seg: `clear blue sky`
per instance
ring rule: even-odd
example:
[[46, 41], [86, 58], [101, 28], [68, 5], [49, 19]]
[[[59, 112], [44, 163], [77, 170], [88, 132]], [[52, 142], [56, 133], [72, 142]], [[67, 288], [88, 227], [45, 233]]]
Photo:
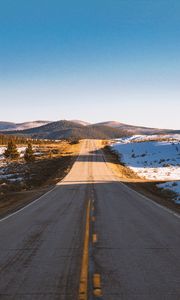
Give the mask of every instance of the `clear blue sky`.
[[67, 119], [81, 119], [93, 122], [107, 120], [115, 120], [126, 123], [165, 128], [180, 128], [179, 114], [180, 106], [180, 0], [94, 0], [88, 1], [70, 0], [33, 0], [29, 1], [19, 0], [1, 0], [0, 20], [0, 120], [4, 120], [20, 122], [25, 120], [46, 119], [50, 120]]

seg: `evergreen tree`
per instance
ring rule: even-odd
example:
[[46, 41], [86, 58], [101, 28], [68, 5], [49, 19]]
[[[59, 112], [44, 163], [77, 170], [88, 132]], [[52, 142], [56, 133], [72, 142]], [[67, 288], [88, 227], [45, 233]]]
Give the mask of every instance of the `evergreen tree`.
[[15, 159], [19, 158], [20, 155], [17, 149], [17, 147], [15, 143], [11, 140], [11, 141], [8, 142], [8, 144], [7, 148], [4, 153], [4, 156], [7, 158], [11, 159]]
[[33, 162], [35, 159], [34, 152], [32, 148], [32, 144], [30, 143], [28, 143], [28, 146], [25, 151], [24, 158], [26, 161], [27, 162]]

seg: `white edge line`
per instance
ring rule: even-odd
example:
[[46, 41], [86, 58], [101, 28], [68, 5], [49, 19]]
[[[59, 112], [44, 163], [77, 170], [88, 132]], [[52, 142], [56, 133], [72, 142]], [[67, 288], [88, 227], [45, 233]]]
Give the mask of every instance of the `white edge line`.
[[42, 195], [38, 198], [28, 204], [24, 206], [20, 209], [12, 213], [1, 219], [0, 218], [0, 222], [4, 221], [9, 218], [13, 216], [14, 215], [15, 215], [29, 207], [37, 202], [43, 197], [50, 193], [56, 188], [57, 188], [57, 184], [56, 186], [47, 192]]
[[[166, 207], [161, 204], [160, 204], [144, 195], [131, 188], [124, 183], [120, 181], [120, 179], [112, 170], [111, 168], [111, 171], [118, 180], [118, 183], [122, 185], [131, 191], [135, 192], [135, 193], [143, 198], [147, 201], [147, 200], [156, 206], [163, 209], [165, 211], [178, 218], [179, 220], [180, 218], [180, 214], [177, 213], [170, 209]], [[107, 165], [108, 169], [109, 169], [108, 163], [102, 150], [101, 150], [104, 160]]]
[[[156, 202], [140, 193], [129, 187], [124, 183], [120, 181], [120, 180], [116, 174], [114, 174], [118, 179], [118, 183], [122, 185], [126, 188], [130, 190], [131, 191], [135, 192], [136, 194], [140, 196], [146, 200], [150, 201], [151, 203], [160, 208], [161, 208], [167, 212], [173, 215], [179, 219], [180, 217], [180, 215], [176, 213], [170, 209]], [[57, 188], [58, 184], [63, 182], [65, 178], [69, 173], [68, 173], [60, 182], [56, 184], [56, 186], [49, 191], [42, 195], [38, 198], [30, 203], [26, 205], [20, 209], [12, 213], [1, 219], [0, 218], [0, 222], [2, 222], [8, 219], [14, 215], [15, 215], [29, 207], [39, 201], [43, 197], [47, 195]], [[107, 161], [103, 153], [104, 152], [102, 152], [104, 159], [107, 165]], [[77, 161], [80, 156], [80, 154], [79, 154], [75, 162], [74, 163]], [[114, 173], [113, 171], [112, 173]]]
[[77, 161], [78, 161], [78, 160], [80, 156], [80, 152], [76, 160], [76, 161], [75, 160], [70, 170], [69, 171], [62, 180], [61, 180], [50, 190], [42, 195], [38, 198], [33, 201], [32, 201], [28, 204], [24, 206], [18, 210], [14, 212], [7, 215], [7, 216], [0, 219], [0, 222], [2, 222], [19, 213], [32, 205], [33, 205], [40, 200], [41, 200], [41, 198], [47, 195], [57, 188], [62, 182], [63, 184], [63, 182], [66, 177], [71, 171], [73, 167], [75, 162]]
[[144, 195], [131, 188], [124, 183], [120, 181], [119, 180], [119, 184], [123, 185], [125, 188], [136, 193], [136, 194], [140, 196], [146, 200], [147, 200], [156, 206], [163, 209], [167, 212], [177, 217], [178, 218], [180, 218], [180, 215], [172, 210], [161, 204], [160, 204]]

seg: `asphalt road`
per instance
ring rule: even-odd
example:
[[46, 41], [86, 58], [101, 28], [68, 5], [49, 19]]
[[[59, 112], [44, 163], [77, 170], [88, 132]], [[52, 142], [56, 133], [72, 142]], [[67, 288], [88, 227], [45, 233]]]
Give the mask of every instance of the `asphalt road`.
[[107, 300], [119, 300], [123, 299], [152, 300], [180, 299], [180, 218], [167, 210], [163, 208], [120, 183], [105, 161], [102, 153], [98, 148], [99, 143], [94, 141], [84, 141], [80, 155], [70, 172], [54, 189], [20, 211], [5, 218], [0, 221], [0, 299], [41, 299], [47, 299], [74, 300], [78, 299], [78, 293], [82, 259], [87, 203], [89, 199], [94, 207], [93, 213], [94, 219], [91, 223], [91, 235], [96, 234], [97, 241], [90, 244], [89, 287], [89, 299], [93, 299], [92, 280], [93, 272], [101, 275], [101, 286], [103, 295], [100, 299]]

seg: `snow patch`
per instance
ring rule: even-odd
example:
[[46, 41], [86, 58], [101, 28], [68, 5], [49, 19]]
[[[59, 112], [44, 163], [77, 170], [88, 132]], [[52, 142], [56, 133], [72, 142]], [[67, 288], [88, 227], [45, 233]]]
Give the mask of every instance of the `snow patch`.
[[136, 136], [138, 135], [127, 138], [115, 140], [111, 147], [120, 155], [121, 159], [124, 163], [141, 177], [151, 180], [162, 180], [167, 181], [180, 179], [180, 135], [168, 135], [166, 142], [164, 135], [163, 137], [163, 141], [158, 141], [159, 137], [154, 135], [152, 136]]
[[169, 190], [175, 193], [177, 195], [173, 197], [173, 198], [175, 202], [175, 203], [180, 204], [180, 181], [170, 181], [172, 182], [160, 183], [162, 184], [157, 184], [157, 187], [160, 188], [167, 190]]

